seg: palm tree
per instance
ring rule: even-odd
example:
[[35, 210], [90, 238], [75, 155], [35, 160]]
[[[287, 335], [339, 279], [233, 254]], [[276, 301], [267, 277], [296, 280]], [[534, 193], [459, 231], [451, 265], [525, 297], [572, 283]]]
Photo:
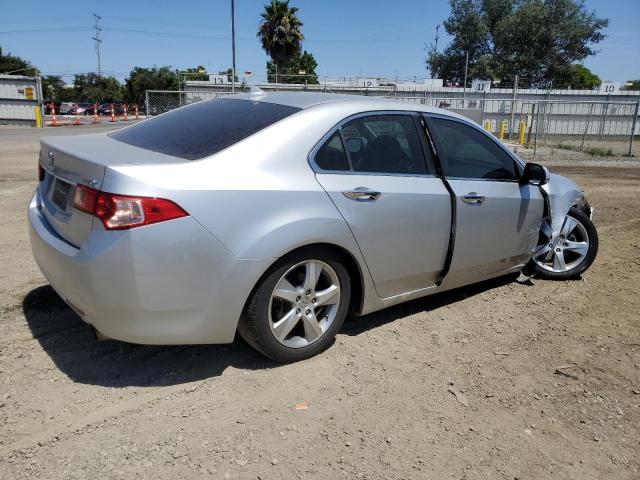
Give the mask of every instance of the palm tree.
[[301, 28], [303, 24], [296, 15], [298, 8], [289, 6], [289, 0], [271, 0], [271, 3], [264, 5], [264, 11], [261, 15], [262, 19], [260, 23], [257, 35], [260, 39], [263, 49], [271, 58], [276, 65], [281, 68], [286, 62], [298, 55], [301, 49], [301, 43], [304, 38], [301, 32]]

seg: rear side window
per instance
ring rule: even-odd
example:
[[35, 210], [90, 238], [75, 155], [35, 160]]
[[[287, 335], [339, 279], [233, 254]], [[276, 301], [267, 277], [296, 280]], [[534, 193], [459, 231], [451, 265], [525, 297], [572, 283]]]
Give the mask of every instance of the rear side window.
[[318, 167], [323, 170], [332, 171], [348, 171], [349, 167], [348, 160], [345, 152], [343, 146], [339, 131], [337, 131], [320, 147], [315, 156], [315, 161]]
[[271, 103], [246, 100], [217, 99], [195, 103], [187, 107], [181, 108], [142, 122], [125, 129], [111, 133], [110, 137], [127, 144], [189, 160], [197, 160], [216, 153], [277, 122], [301, 110], [300, 108]]

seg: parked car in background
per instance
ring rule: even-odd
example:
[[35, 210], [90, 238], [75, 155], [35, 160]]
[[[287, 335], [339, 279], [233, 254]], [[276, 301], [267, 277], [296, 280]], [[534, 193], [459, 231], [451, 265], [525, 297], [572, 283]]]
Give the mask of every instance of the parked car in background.
[[111, 115], [113, 107], [114, 115], [122, 115], [124, 112], [124, 107], [122, 103], [115, 102], [113, 103], [104, 103], [99, 106], [98, 111], [98, 115]]
[[88, 115], [93, 114], [93, 104], [91, 103], [78, 103], [73, 105], [73, 107], [68, 111], [72, 115]]
[[308, 358], [330, 346], [348, 314], [366, 314], [416, 298], [527, 269], [542, 277], [557, 280], [578, 277], [594, 262], [599, 238], [591, 218], [592, 210], [579, 187], [566, 177], [552, 174], [543, 166], [524, 162], [489, 133], [466, 118], [446, 110], [388, 100], [315, 93], [253, 93], [199, 102], [111, 133], [41, 139], [39, 182], [28, 209], [31, 245], [36, 262], [57, 293], [87, 322], [106, 337], [143, 344], [232, 343], [237, 332], [259, 352], [284, 363]]
[[49, 100], [45, 100], [43, 103], [44, 107], [44, 111], [46, 115], [49, 115], [53, 113], [53, 109], [55, 109], [55, 114], [59, 113], [60, 105], [61, 107], [61, 102], [57, 101]]
[[59, 108], [58, 113], [63, 115], [70, 114], [71, 109], [75, 106], [75, 102], [62, 102]]

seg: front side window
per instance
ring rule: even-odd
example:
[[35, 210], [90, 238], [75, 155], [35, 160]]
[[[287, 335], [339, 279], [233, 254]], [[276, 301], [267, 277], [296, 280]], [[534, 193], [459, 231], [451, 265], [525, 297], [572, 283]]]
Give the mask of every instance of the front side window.
[[113, 138], [124, 143], [157, 152], [189, 160], [200, 159], [218, 152], [279, 121], [299, 111], [299, 108], [279, 104], [247, 100], [225, 99], [215, 99], [215, 100], [203, 101], [178, 109], [109, 134]]
[[435, 137], [438, 155], [441, 163], [444, 175], [448, 177], [499, 180], [517, 180], [513, 159], [497, 144], [485, 134], [472, 127], [466, 125], [460, 122], [438, 118], [429, 118], [429, 125]]
[[390, 115], [374, 115], [356, 118], [342, 126], [342, 131], [346, 149], [349, 155], [354, 172], [401, 174], [426, 174], [426, 167], [418, 134], [413, 118], [408, 115]]

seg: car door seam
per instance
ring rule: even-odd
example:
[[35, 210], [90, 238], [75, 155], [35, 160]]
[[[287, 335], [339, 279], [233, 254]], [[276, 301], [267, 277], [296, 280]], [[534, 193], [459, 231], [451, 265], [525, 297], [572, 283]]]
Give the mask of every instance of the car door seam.
[[[375, 283], [371, 274], [371, 271], [365, 256], [361, 247], [349, 223], [340, 210], [329, 193], [318, 179], [317, 174], [313, 174], [316, 181], [320, 186], [330, 201], [334, 206], [336, 210], [345, 223], [360, 253], [361, 257], [370, 279], [375, 288]], [[376, 288], [375, 294], [380, 298], [383, 298], [378, 293]], [[367, 293], [363, 291], [363, 296]], [[364, 296], [363, 301], [364, 303]]]
[[427, 137], [428, 143], [431, 150], [433, 161], [436, 171], [436, 175], [440, 178], [448, 192], [450, 197], [451, 213], [449, 241], [443, 267], [440, 273], [436, 279], [435, 285], [440, 286], [449, 272], [452, 263], [456, 237], [457, 209], [457, 198], [453, 189], [445, 177], [440, 159], [432, 137], [428, 127], [428, 117], [424, 113], [421, 115], [423, 122], [421, 122], [425, 136]]

